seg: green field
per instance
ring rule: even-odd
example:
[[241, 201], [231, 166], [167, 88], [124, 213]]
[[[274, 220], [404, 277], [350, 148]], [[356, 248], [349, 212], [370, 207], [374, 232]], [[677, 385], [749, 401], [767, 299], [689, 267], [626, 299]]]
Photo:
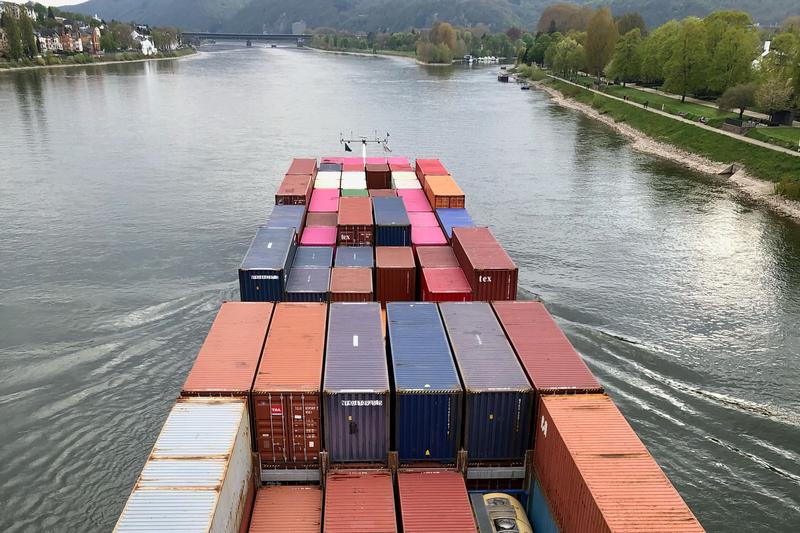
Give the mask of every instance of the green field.
[[781, 127], [755, 128], [748, 131], [747, 136], [751, 138], [778, 145], [791, 149], [797, 149], [800, 145], [800, 128], [796, 127], [782, 126]]

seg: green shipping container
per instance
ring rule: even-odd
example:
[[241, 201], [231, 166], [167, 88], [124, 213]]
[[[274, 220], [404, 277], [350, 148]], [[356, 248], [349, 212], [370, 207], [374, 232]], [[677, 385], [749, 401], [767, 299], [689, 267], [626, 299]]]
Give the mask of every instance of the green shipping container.
[[369, 195], [367, 189], [341, 189], [341, 197], [368, 197]]

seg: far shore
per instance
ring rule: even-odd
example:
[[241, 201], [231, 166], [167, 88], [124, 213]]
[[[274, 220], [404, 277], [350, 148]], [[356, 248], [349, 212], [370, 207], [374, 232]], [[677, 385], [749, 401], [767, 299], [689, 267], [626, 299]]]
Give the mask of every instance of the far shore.
[[37, 65], [17, 67], [5, 68], [0, 69], [0, 74], [7, 72], [16, 72], [30, 70], [36, 70], [56, 68], [90, 67], [97, 66], [102, 66], [120, 64], [126, 64], [157, 61], [177, 60], [197, 54], [197, 50], [192, 51], [182, 55], [171, 57], [143, 58], [130, 60], [112, 60], [79, 64], [79, 63], [48, 65]]
[[370, 52], [342, 51], [338, 50], [327, 50], [308, 46], [308, 48], [315, 51], [323, 53], [345, 55], [349, 55], [367, 57], [396, 58], [413, 61], [420, 65], [429, 66], [437, 66], [444, 67], [451, 66], [453, 63], [426, 63], [412, 56], [396, 54], [390, 54], [378, 52], [374, 53]]

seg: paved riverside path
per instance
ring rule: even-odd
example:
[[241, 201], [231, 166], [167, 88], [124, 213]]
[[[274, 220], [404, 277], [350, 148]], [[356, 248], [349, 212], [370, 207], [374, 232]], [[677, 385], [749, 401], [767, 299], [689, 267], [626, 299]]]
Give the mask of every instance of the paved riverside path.
[[640, 104], [614, 96], [607, 94], [603, 92], [574, 83], [559, 77], [547, 74], [549, 77], [557, 80], [592, 92], [607, 98], [615, 100], [635, 107], [653, 113], [700, 128], [750, 144], [800, 158], [800, 152], [789, 149], [750, 138], [687, 119], [650, 107], [645, 108]]

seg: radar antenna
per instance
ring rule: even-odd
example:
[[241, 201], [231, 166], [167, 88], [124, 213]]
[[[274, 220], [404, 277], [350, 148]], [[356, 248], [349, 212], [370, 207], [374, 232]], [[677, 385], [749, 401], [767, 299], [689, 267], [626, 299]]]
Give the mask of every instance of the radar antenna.
[[365, 136], [354, 136], [351, 130], [350, 135], [347, 139], [341, 132], [340, 134], [340, 143], [344, 145], [345, 151], [352, 152], [351, 143], [361, 143], [362, 151], [362, 157], [364, 164], [366, 164], [367, 154], [367, 147], [368, 143], [380, 145], [384, 153], [391, 153], [391, 150], [388, 145], [390, 134], [387, 132], [383, 138], [379, 137], [376, 129], [371, 137]]

